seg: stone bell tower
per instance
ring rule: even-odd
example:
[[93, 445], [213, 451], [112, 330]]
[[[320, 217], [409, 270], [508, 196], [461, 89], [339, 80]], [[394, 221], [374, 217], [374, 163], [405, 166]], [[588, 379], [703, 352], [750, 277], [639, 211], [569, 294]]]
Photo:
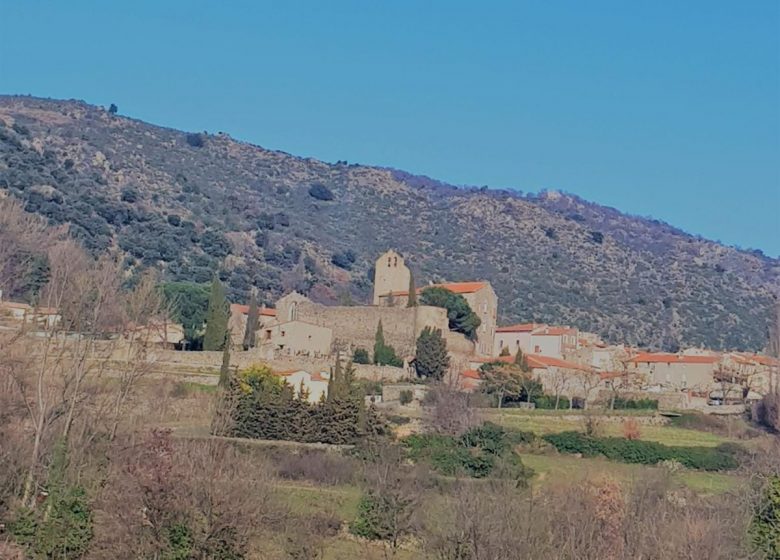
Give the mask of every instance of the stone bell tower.
[[385, 296], [392, 292], [404, 292], [408, 291], [410, 282], [410, 271], [406, 266], [402, 255], [391, 249], [380, 256], [375, 263], [374, 288], [373, 295], [373, 305], [380, 305], [380, 296]]

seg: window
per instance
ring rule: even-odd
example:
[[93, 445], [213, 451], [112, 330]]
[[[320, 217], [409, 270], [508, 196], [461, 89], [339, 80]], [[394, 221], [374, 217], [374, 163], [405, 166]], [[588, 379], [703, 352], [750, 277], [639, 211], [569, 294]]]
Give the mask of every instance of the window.
[[398, 261], [397, 257], [394, 257], [394, 261], [393, 266], [396, 267], [397, 267], [397, 259]]
[[392, 257], [388, 257], [387, 267], [391, 267], [392, 259]]
[[282, 330], [280, 334], [282, 338], [283, 337], [285, 336], [285, 331]]

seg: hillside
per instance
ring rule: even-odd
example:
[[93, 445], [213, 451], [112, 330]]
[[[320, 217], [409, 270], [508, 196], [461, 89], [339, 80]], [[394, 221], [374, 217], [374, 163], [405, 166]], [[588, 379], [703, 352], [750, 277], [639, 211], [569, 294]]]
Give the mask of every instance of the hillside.
[[329, 164], [239, 142], [224, 134], [186, 133], [119, 116], [83, 102], [0, 96], [0, 191], [23, 200], [28, 210], [46, 216], [53, 224], [69, 223], [71, 232], [95, 252], [113, 251], [123, 255], [131, 272], [147, 266], [160, 266], [169, 279], [207, 281], [216, 268], [228, 284], [233, 300], [245, 300], [250, 286], [257, 286], [267, 303], [294, 288], [321, 302], [368, 301], [372, 261], [389, 246], [404, 252], [420, 283], [426, 280], [486, 278], [492, 282], [500, 298], [501, 322], [531, 320], [571, 324], [603, 335], [608, 340], [669, 349], [682, 345], [756, 349], [764, 347], [773, 287], [780, 277], [780, 261], [694, 237], [661, 222], [631, 216], [557, 192], [525, 197], [506, 191], [458, 188], [398, 171], [345, 163]]

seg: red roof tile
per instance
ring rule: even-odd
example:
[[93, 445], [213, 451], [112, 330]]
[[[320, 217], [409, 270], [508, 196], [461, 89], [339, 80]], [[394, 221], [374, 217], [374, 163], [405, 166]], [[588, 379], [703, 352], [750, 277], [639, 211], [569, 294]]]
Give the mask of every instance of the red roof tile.
[[[248, 316], [249, 310], [249, 305], [241, 304], [234, 304], [236, 303], [230, 305], [230, 309], [231, 313], [241, 313]], [[271, 316], [275, 317], [277, 313], [275, 309], [262, 307], [258, 309], [260, 316]]]
[[499, 327], [496, 329], [496, 333], [528, 332], [532, 331], [541, 326], [535, 323], [520, 323], [522, 324], [508, 325], [510, 326]]
[[529, 366], [533, 368], [539, 368], [556, 367], [564, 369], [570, 369], [584, 371], [590, 371], [590, 369], [586, 366], [552, 357], [536, 354], [527, 354], [526, 359]]
[[533, 336], [560, 336], [568, 334], [573, 334], [577, 331], [569, 327], [546, 327], [546, 326], [532, 332]]
[[[437, 287], [446, 289], [454, 293], [459, 294], [474, 293], [480, 290], [486, 286], [488, 282], [480, 281], [473, 281], [469, 282], [458, 282], [435, 284], [425, 286], [415, 290], [419, 293], [428, 288]], [[408, 296], [408, 290], [406, 291], [396, 291], [386, 295], [382, 295], [379, 297], [387, 297], [387, 295], [398, 296]]]
[[643, 352], [626, 361], [629, 363], [676, 363], [699, 364], [714, 364], [720, 360], [720, 356], [704, 355], [688, 355], [664, 353], [653, 353]]
[[472, 369], [468, 369], [464, 371], [463, 371], [461, 375], [462, 377], [470, 379], [473, 379], [477, 380], [482, 378], [481, 377], [478, 371]]

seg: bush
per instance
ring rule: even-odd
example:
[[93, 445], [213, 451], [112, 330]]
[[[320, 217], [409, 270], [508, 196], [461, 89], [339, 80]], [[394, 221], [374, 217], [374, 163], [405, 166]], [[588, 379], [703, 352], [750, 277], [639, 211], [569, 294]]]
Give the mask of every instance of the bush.
[[658, 401], [654, 399], [633, 399], [615, 398], [613, 407], [614, 409], [641, 410], [658, 410]]
[[623, 421], [622, 429], [623, 431], [623, 435], [626, 439], [633, 440], [638, 440], [641, 436], [641, 432], [639, 424], [636, 418], [628, 418]]
[[186, 135], [186, 140], [187, 144], [193, 147], [199, 148], [205, 146], [205, 138], [203, 134], [197, 133], [190, 133]]
[[735, 469], [738, 465], [737, 454], [739, 447], [732, 445], [713, 448], [705, 447], [686, 447], [668, 446], [656, 442], [613, 437], [594, 437], [573, 431], [544, 435], [544, 439], [555, 447], [561, 453], [578, 453], [590, 457], [602, 455], [611, 460], [628, 463], [655, 464], [668, 460], [674, 460], [689, 468], [714, 471]]
[[359, 364], [369, 364], [371, 363], [368, 351], [364, 348], [357, 347], [354, 351], [352, 359], [354, 363]]
[[413, 401], [413, 392], [410, 390], [401, 390], [399, 396], [399, 400], [401, 405], [407, 405]]
[[[556, 397], [551, 395], [539, 395], [531, 398], [531, 400], [537, 409], [544, 409], [548, 410], [556, 408]], [[568, 409], [570, 406], [570, 402], [568, 398], [561, 396], [558, 401], [558, 409]]]
[[462, 473], [473, 478], [484, 478], [491, 475], [514, 479], [523, 485], [532, 472], [525, 467], [520, 459], [512, 450], [513, 438], [501, 427], [489, 422], [465, 432], [461, 437], [436, 434], [415, 434], [403, 440], [409, 456], [414, 462], [427, 461], [435, 471], [446, 476], [453, 476]]
[[271, 455], [276, 467], [276, 475], [286, 480], [309, 481], [319, 484], [330, 485], [349, 484], [355, 480], [356, 466], [354, 459], [330, 452], [314, 450], [305, 450], [298, 452], [280, 449]]
[[331, 190], [325, 186], [321, 184], [312, 184], [309, 189], [309, 195], [318, 200], [325, 201], [330, 201], [334, 199], [334, 196]]
[[331, 260], [332, 264], [340, 268], [350, 271], [356, 259], [356, 256], [354, 252], [350, 250], [347, 250], [342, 252], [333, 254]]

